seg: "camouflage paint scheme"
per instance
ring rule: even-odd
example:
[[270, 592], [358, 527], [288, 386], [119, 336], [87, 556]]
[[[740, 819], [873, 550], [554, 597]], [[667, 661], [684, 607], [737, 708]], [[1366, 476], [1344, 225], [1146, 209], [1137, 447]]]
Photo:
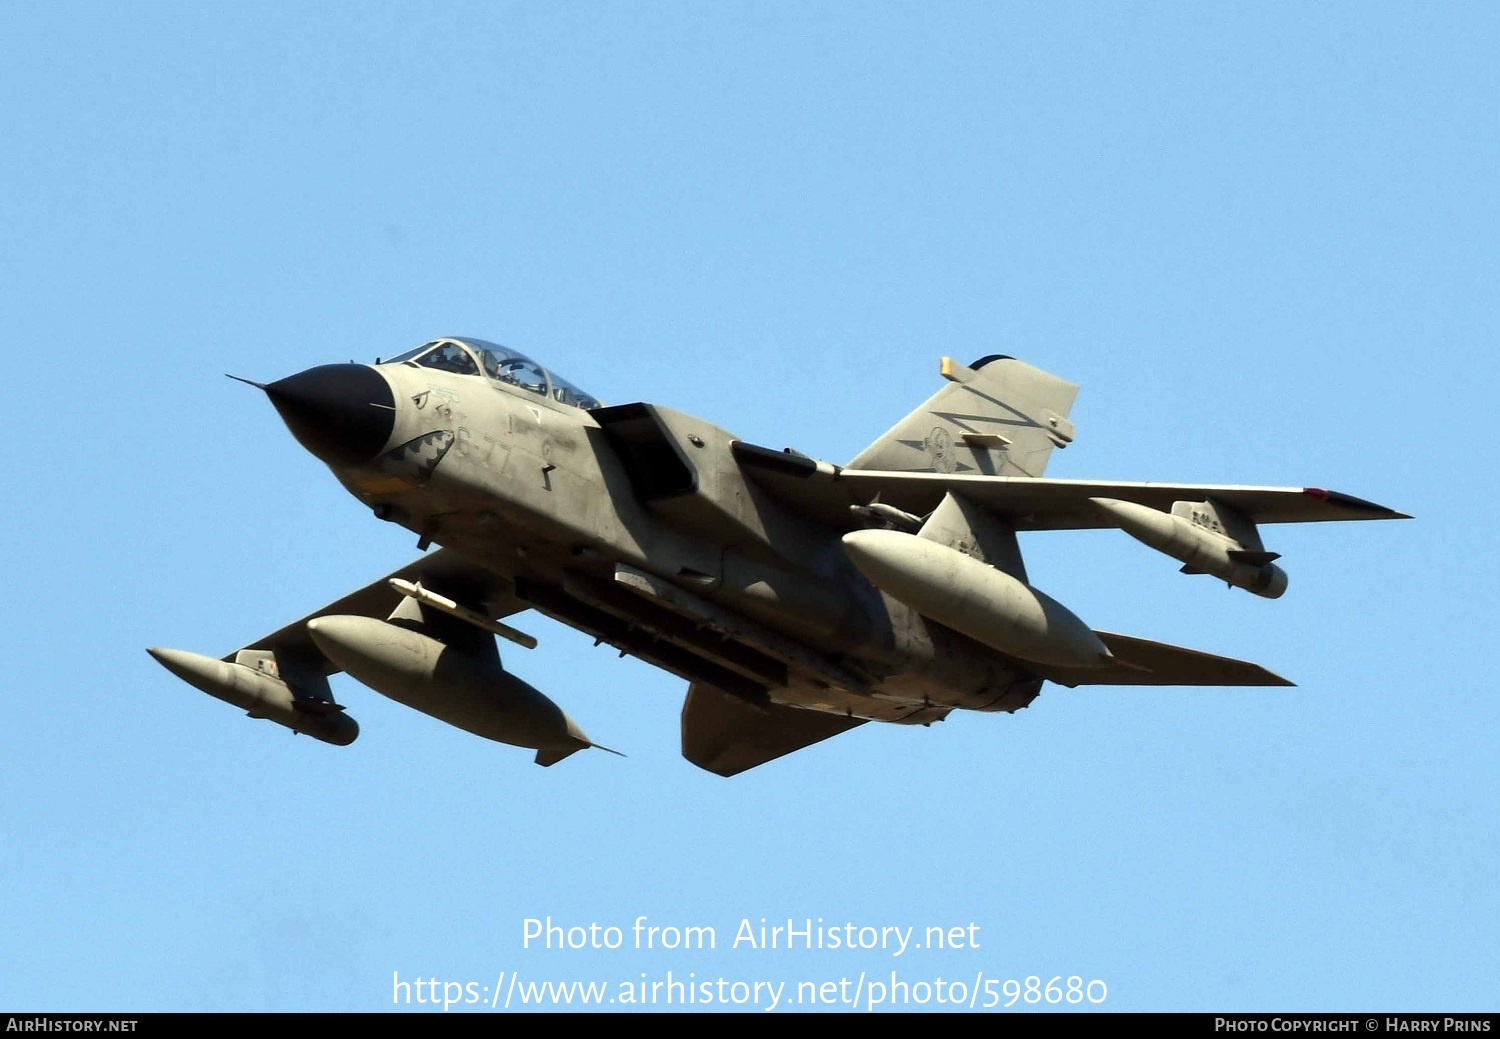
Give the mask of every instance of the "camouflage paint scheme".
[[341, 670], [389, 697], [486, 738], [533, 749], [544, 766], [594, 744], [551, 700], [502, 667], [493, 636], [536, 644], [500, 619], [531, 608], [675, 674], [690, 683], [681, 718], [684, 756], [704, 769], [729, 776], [871, 720], [926, 725], [958, 709], [1011, 712], [1028, 706], [1048, 680], [1065, 685], [1290, 685], [1257, 665], [1112, 633], [1098, 632], [1030, 583], [1015, 536], [1021, 530], [1116, 527], [1200, 572], [1268, 597], [1282, 595], [1287, 579], [1260, 542], [1260, 523], [1399, 518], [1403, 514], [1347, 495], [1314, 489], [1044, 479], [1048, 457], [1075, 437], [1067, 416], [1078, 387], [1009, 357], [991, 356], [966, 366], [943, 358], [944, 386], [844, 467], [747, 443], [702, 420], [645, 402], [607, 407], [523, 355], [480, 339], [441, 338], [386, 363], [324, 365], [262, 387], [296, 436], [368, 509], [442, 548], [219, 660], [180, 650], [151, 649], [152, 656], [196, 687], [260, 716], [334, 744], [351, 743], [359, 729], [330, 695], [327, 675]]

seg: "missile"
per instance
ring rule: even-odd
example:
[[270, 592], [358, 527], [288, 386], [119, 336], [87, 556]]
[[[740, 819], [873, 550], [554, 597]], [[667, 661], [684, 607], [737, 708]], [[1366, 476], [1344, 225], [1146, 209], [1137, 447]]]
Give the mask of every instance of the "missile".
[[537, 763], [548, 764], [594, 744], [555, 703], [522, 680], [504, 670], [491, 642], [489, 657], [461, 650], [419, 632], [367, 616], [335, 615], [315, 618], [307, 622], [307, 631], [321, 652], [333, 663], [361, 683], [398, 702], [486, 739], [538, 750]]
[[1136, 503], [1107, 498], [1090, 498], [1090, 502], [1108, 516], [1114, 525], [1145, 544], [1184, 563], [1184, 572], [1204, 572], [1260, 596], [1273, 599], [1282, 596], [1289, 581], [1284, 571], [1270, 562], [1274, 554], [1242, 548], [1238, 542], [1196, 525], [1181, 517]]
[[470, 624], [529, 649], [535, 649], [538, 643], [535, 638], [515, 628], [484, 616], [422, 586], [420, 582], [415, 583], [392, 577], [388, 585], [401, 594], [465, 621]]
[[872, 519], [877, 521], [888, 522], [914, 533], [919, 530], [923, 522], [922, 518], [888, 505], [878, 502], [873, 502], [868, 505], [850, 505], [851, 513], [863, 519]]
[[329, 744], [345, 746], [353, 742], [360, 732], [357, 722], [329, 701], [299, 699], [283, 680], [240, 664], [227, 662], [187, 651], [154, 647], [147, 650], [150, 655], [175, 675], [207, 694], [246, 710], [251, 717], [266, 719]]
[[891, 530], [858, 530], [847, 534], [841, 539], [852, 562], [875, 586], [929, 618], [1008, 655], [1036, 663], [1068, 667], [1099, 667], [1109, 665], [1113, 656], [1095, 633], [1078, 617], [1050, 597], [1005, 572], [947, 546], [913, 535]]

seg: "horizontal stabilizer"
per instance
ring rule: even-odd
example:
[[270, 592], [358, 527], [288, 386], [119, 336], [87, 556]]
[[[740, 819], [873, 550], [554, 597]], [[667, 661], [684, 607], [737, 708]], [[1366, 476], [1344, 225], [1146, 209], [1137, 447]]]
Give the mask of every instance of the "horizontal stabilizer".
[[763, 708], [753, 706], [706, 683], [691, 684], [681, 715], [683, 757], [697, 766], [724, 777], [732, 776], [863, 724], [863, 719], [808, 710], [772, 703]]
[[1039, 676], [1062, 685], [1243, 686], [1294, 686], [1291, 682], [1254, 663], [1214, 655], [1178, 646], [1097, 630], [1096, 635], [1109, 649], [1113, 658], [1107, 666], [1090, 668], [1029, 667]]

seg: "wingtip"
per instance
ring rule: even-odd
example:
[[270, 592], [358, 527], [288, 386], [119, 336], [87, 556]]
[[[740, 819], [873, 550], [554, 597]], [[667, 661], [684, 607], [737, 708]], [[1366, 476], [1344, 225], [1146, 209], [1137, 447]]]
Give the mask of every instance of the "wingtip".
[[1414, 517], [1368, 500], [1344, 493], [1321, 488], [1305, 487], [1302, 491], [1308, 496], [1320, 499], [1341, 507], [1377, 514], [1371, 518], [1392, 519], [1409, 519]]

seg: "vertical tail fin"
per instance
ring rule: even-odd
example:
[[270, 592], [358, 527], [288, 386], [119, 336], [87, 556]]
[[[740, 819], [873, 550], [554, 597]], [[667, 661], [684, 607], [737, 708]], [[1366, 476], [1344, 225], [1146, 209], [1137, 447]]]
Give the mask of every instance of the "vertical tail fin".
[[944, 357], [941, 372], [950, 382], [849, 462], [851, 469], [1041, 477], [1054, 447], [1065, 447], [1073, 438], [1073, 427], [1066, 417], [1078, 390], [1078, 386], [1012, 358], [994, 354], [967, 366]]

